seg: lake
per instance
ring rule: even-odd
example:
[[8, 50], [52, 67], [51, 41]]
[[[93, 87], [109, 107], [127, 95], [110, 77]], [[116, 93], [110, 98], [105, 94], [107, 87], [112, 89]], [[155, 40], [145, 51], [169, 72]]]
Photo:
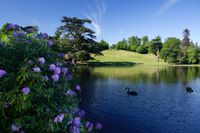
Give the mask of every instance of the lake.
[[[137, 65], [139, 66], [127, 67], [100, 67], [82, 68], [79, 73], [80, 79], [80, 83], [82, 86], [82, 100], [80, 104], [81, 108], [86, 111], [86, 117], [88, 120], [101, 122], [103, 125], [102, 133], [175, 133], [200, 133], [200, 67], [160, 66], [147, 66]], [[135, 96], [128, 96], [125, 87], [128, 87], [132, 90], [136, 91], [139, 95]], [[192, 87], [194, 91], [193, 93], [189, 93], [184, 89], [188, 86]]]

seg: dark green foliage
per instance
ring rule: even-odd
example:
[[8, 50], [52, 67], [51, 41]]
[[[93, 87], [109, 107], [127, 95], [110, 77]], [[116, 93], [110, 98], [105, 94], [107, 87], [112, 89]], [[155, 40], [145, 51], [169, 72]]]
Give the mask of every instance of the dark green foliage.
[[183, 64], [188, 64], [187, 55], [186, 50], [185, 52], [181, 51], [179, 52], [178, 63]]
[[127, 50], [128, 46], [127, 42], [124, 38], [122, 41], [120, 41], [117, 43], [115, 48], [118, 50]]
[[134, 36], [129, 38], [128, 39], [128, 40], [123, 39], [123, 40], [118, 42], [116, 45], [113, 45], [110, 47], [118, 50], [126, 50], [136, 52], [137, 48], [141, 45], [141, 39], [136, 36]]
[[[141, 40], [141, 45], [140, 45], [137, 47], [136, 47], [136, 52], [142, 54], [147, 54], [148, 52], [148, 48], [149, 46], [148, 41], [149, 43], [148, 36], [143, 36]], [[135, 47], [133, 47], [133, 49], [134, 51], [135, 49], [134, 50]]]
[[100, 50], [101, 51], [109, 49], [109, 43], [104, 40], [100, 40], [102, 41], [98, 42], [98, 44], [97, 44]]
[[129, 50], [135, 52], [137, 52], [137, 48], [141, 45], [141, 39], [136, 36], [131, 36], [133, 37], [129, 37], [128, 40]]
[[148, 36], [143, 36], [141, 40], [141, 44], [144, 45], [148, 43], [149, 41]]
[[[190, 33], [189, 29], [185, 29], [183, 32], [183, 38], [182, 42], [180, 55], [179, 58], [179, 63], [184, 64], [188, 64], [188, 63], [192, 61], [190, 60], [189, 62], [188, 57], [188, 52], [187, 52], [190, 45], [190, 40], [189, 35], [190, 37]], [[191, 57], [191, 54], [189, 51], [190, 55]]]
[[142, 54], [147, 54], [148, 53], [148, 49], [144, 46], [146, 45], [141, 45], [138, 47], [137, 48], [136, 52]]
[[118, 43], [113, 45], [110, 47], [111, 49], [124, 50], [136, 52], [143, 54], [147, 54], [148, 52], [148, 36], [144, 36], [141, 40], [140, 38], [136, 36], [131, 36], [133, 37], [129, 37], [127, 42], [124, 38], [123, 40], [118, 42]]
[[[72, 18], [68, 17], [64, 17], [60, 20], [63, 24], [63, 25], [57, 28], [57, 33], [56, 31], [55, 37], [57, 40], [57, 44], [60, 45], [61, 49], [65, 49], [63, 50], [66, 55], [69, 51], [70, 52], [74, 55], [73, 58], [74, 62], [72, 63], [75, 63], [76, 57], [76, 53], [82, 51], [81, 53], [88, 53], [86, 54], [77, 54], [80, 55], [87, 55], [91, 53], [99, 54], [100, 52], [98, 48], [96, 48], [97, 43], [96, 43], [94, 39], [95, 39], [94, 31], [86, 27], [85, 28], [85, 24], [91, 24], [91, 21], [87, 19]], [[89, 59], [84, 57], [80, 59]], [[96, 50], [93, 50], [94, 49]]]
[[183, 32], [183, 37], [182, 44], [182, 48], [183, 50], [187, 49], [187, 48], [190, 44], [190, 40], [189, 35], [190, 37], [190, 33], [189, 29], [185, 29]]
[[181, 51], [180, 47], [181, 45], [181, 41], [178, 39], [174, 37], [171, 37], [167, 38], [163, 44], [163, 47], [160, 54], [161, 58], [165, 59], [163, 60], [168, 62], [171, 63], [178, 63], [178, 59], [180, 51]]
[[159, 36], [155, 37], [157, 38], [151, 40], [149, 43], [148, 51], [149, 53], [153, 53], [153, 54], [157, 55], [157, 51], [160, 51], [162, 47], [161, 37]]
[[198, 63], [198, 49], [194, 46], [189, 46], [187, 50], [187, 63], [190, 64], [194, 64]]
[[130, 51], [136, 52], [136, 51], [138, 47], [138, 45], [129, 45], [130, 49], [129, 47]]
[[80, 51], [75, 53], [77, 54], [75, 55], [77, 60], [83, 62], [90, 59], [90, 55], [86, 52], [84, 51]]
[[128, 44], [131, 45], [137, 45], [137, 46], [141, 45], [141, 39], [136, 36], [131, 36], [133, 37], [129, 37], [128, 40]]

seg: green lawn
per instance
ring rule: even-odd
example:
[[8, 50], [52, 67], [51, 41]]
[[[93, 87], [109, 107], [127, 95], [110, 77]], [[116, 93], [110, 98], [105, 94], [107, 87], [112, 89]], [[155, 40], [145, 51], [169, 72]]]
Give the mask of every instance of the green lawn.
[[93, 63], [110, 64], [136, 64], [153, 65], [165, 65], [169, 64], [160, 59], [160, 62], [157, 61], [157, 56], [156, 56], [152, 54], [140, 54], [133, 52], [121, 50], [106, 50], [102, 52], [103, 54], [103, 56], [95, 56], [93, 55], [94, 60], [90, 60], [89, 63]]

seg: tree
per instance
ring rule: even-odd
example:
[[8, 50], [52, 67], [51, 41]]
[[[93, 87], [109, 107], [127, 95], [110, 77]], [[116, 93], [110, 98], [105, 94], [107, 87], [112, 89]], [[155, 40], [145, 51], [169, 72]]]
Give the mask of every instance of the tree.
[[128, 42], [129, 47], [130, 51], [136, 52], [137, 46], [138, 48], [141, 44], [141, 39], [136, 36], [131, 36], [133, 37], [129, 37], [127, 42]]
[[155, 37], [157, 38], [151, 40], [149, 43], [149, 47], [148, 51], [151, 53], [155, 54], [156, 56], [156, 52], [159, 50], [160, 51], [162, 47], [161, 37], [159, 36]]
[[186, 52], [187, 52], [187, 63], [190, 64], [196, 64], [198, 61], [198, 49], [197, 49], [193, 46], [189, 46]]
[[147, 54], [148, 51], [146, 47], [144, 46], [146, 45], [139, 45], [141, 46], [137, 47], [136, 52], [142, 54]]
[[141, 43], [141, 39], [136, 36], [131, 36], [133, 37], [129, 37], [128, 40], [128, 44], [131, 45], [140, 45]]
[[149, 43], [148, 51], [151, 53], [155, 54], [157, 57], [157, 58], [159, 62], [160, 55], [160, 51], [162, 47], [161, 37], [159, 36], [155, 37], [157, 38], [151, 40]]
[[190, 33], [189, 29], [185, 29], [183, 32], [183, 38], [181, 48], [180, 56], [179, 57], [179, 61], [181, 64], [185, 64], [188, 63], [187, 50], [190, 45], [190, 40], [189, 35], [190, 37]]
[[119, 50], [119, 49], [123, 50], [127, 50], [128, 46], [127, 42], [124, 38], [123, 40], [118, 42], [116, 46], [116, 49]]
[[138, 48], [137, 46], [136, 52], [143, 54], [147, 54], [148, 52], [148, 45], [149, 39], [148, 41], [148, 36], [143, 36], [141, 40], [141, 44]]
[[167, 38], [163, 44], [163, 47], [160, 54], [161, 56], [161, 58], [165, 59], [163, 60], [168, 62], [171, 63], [177, 63], [178, 61], [178, 59], [180, 51], [181, 40], [174, 37], [171, 37]]
[[141, 40], [141, 44], [144, 45], [148, 43], [149, 41], [148, 36], [143, 36]]
[[109, 43], [104, 40], [100, 40], [102, 41], [98, 42], [98, 46], [100, 50], [101, 51], [109, 49]]
[[129, 46], [130, 51], [136, 52], [136, 51], [138, 47], [137, 45], [129, 45]]
[[198, 63], [200, 63], [200, 46], [199, 48], [198, 43], [195, 43], [195, 47], [197, 51], [198, 54], [197, 55]]
[[[62, 26], [58, 27], [56, 33], [56, 37], [61, 40], [63, 39], [69, 40], [63, 45], [67, 45], [68, 49], [65, 50], [65, 53], [72, 53], [73, 57], [72, 58], [72, 63], [75, 64], [77, 59], [76, 55], [83, 55], [87, 55], [87, 58], [83, 58], [81, 59], [88, 60], [89, 58], [91, 53], [99, 54], [100, 53], [98, 47], [97, 49], [97, 44], [95, 40], [93, 40], [97, 37], [93, 34], [96, 33], [92, 30], [86, 27], [85, 28], [85, 24], [91, 24], [91, 20], [87, 19], [80, 19], [75, 17], [73, 18], [68, 17], [63, 17], [60, 21], [64, 24]], [[81, 50], [81, 54], [80, 53]]]
[[189, 35], [190, 37], [190, 33], [189, 29], [185, 29], [183, 32], [183, 36], [182, 45], [182, 49], [185, 50], [190, 44], [190, 40]]

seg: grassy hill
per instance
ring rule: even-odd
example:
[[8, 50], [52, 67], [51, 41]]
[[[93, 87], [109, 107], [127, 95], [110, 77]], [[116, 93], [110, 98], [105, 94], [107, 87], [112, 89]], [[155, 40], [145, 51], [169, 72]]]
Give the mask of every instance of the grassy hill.
[[160, 62], [157, 61], [157, 57], [155, 55], [151, 54], [140, 54], [133, 52], [121, 50], [106, 50], [102, 52], [103, 54], [103, 56], [95, 56], [93, 55], [94, 60], [90, 60], [89, 63], [91, 64], [108, 65], [131, 65], [136, 64], [153, 65], [167, 65], [167, 63], [160, 59]]

